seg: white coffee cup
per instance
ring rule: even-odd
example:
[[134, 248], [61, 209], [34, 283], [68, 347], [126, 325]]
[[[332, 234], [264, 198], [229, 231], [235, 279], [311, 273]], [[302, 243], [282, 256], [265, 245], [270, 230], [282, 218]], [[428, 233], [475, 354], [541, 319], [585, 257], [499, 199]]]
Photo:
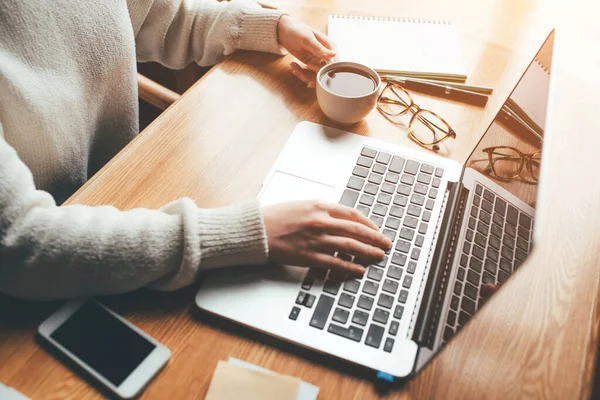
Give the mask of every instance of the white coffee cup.
[[[324, 114], [333, 121], [343, 124], [353, 124], [363, 119], [375, 108], [381, 84], [381, 79], [376, 71], [362, 64], [351, 62], [341, 61], [325, 65], [318, 71], [316, 80], [317, 82], [316, 89], [317, 99], [320, 107]], [[340, 69], [340, 68], [357, 70], [373, 78], [375, 85], [373, 90], [357, 96], [347, 96], [335, 93], [322, 85], [322, 76], [334, 69]]]

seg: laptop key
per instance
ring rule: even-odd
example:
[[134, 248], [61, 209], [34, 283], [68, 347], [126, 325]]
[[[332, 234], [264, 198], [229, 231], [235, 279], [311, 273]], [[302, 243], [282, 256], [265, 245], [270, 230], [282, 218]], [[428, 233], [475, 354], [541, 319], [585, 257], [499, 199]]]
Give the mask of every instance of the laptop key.
[[410, 261], [408, 264], [407, 268], [407, 272], [413, 275], [416, 270], [417, 265], [415, 261]]
[[370, 183], [367, 183], [364, 188], [364, 192], [371, 195], [376, 195], [378, 191], [378, 186], [375, 185]]
[[495, 195], [490, 191], [486, 189], [484, 189], [484, 191], [483, 195], [484, 199], [485, 199], [491, 203], [494, 203]]
[[335, 295], [337, 294], [339, 290], [341, 285], [339, 282], [327, 279], [324, 284], [323, 289], [324, 292], [329, 293]]
[[323, 329], [328, 318], [335, 300], [334, 298], [323, 294], [320, 297], [314, 312], [311, 318], [310, 326], [320, 329]]
[[377, 156], [376, 161], [379, 163], [386, 164], [386, 165], [390, 162], [391, 156], [391, 154], [383, 152], [379, 152], [379, 153]]
[[[404, 219], [403, 225], [413, 229], [417, 227], [418, 221], [419, 220], [415, 218], [410, 216], [406, 216]], [[397, 220], [398, 222], [398, 226], [399, 224], [399, 220]]]
[[393, 184], [397, 184], [399, 181], [400, 177], [398, 173], [392, 172], [388, 172], [385, 176], [385, 181]]
[[410, 241], [414, 238], [415, 232], [415, 231], [408, 228], [402, 228], [400, 231], [400, 237], [403, 239]]
[[439, 178], [441, 178], [443, 175], [444, 170], [443, 169], [438, 167], [439, 168], [436, 168], [435, 172], [435, 176]]
[[425, 234], [427, 232], [428, 224], [423, 222], [419, 224], [418, 232], [421, 234]]
[[518, 231], [518, 236], [524, 239], [528, 240], [530, 235], [530, 231], [521, 226], [519, 226]]
[[453, 295], [451, 301], [450, 305], [451, 309], [456, 311], [458, 310], [458, 306], [460, 301], [459, 297], [455, 295]]
[[435, 204], [435, 202], [431, 199], [427, 199], [426, 203], [425, 204], [425, 208], [428, 210], [432, 210]]
[[360, 196], [359, 203], [368, 206], [372, 206], [374, 202], [375, 199], [374, 196], [367, 194], [363, 194]]
[[497, 250], [500, 250], [501, 244], [501, 240], [496, 236], [492, 235], [489, 239], [489, 245], [493, 248]]
[[370, 212], [370, 208], [362, 205], [357, 205], [356, 208], [362, 214], [367, 218]]
[[499, 252], [495, 249], [493, 247], [489, 247], [487, 253], [488, 257], [492, 259], [495, 262], [497, 262], [499, 258]]
[[373, 208], [373, 213], [380, 216], [385, 216], [387, 213], [388, 208], [384, 205], [379, 204], [375, 204], [375, 205]]
[[491, 233], [497, 237], [500, 238], [502, 235], [502, 228], [498, 225], [494, 223], [491, 226]]
[[305, 301], [307, 294], [306, 292], [300, 291], [297, 296], [296, 300], [296, 304], [303, 305]]
[[361, 150], [361, 155], [366, 157], [373, 158], [377, 155], [377, 150], [367, 147], [363, 147], [362, 152]]
[[446, 322], [447, 322], [448, 325], [453, 326], [455, 325], [456, 319], [457, 316], [455, 311], [449, 310]]
[[467, 281], [474, 285], [475, 286], [479, 286], [480, 277], [478, 273], [472, 270], [469, 270], [467, 274]]
[[363, 331], [364, 330], [357, 327], [351, 326], [347, 328], [331, 323], [328, 328], [328, 332], [332, 333], [345, 338], [358, 342], [362, 339]]
[[308, 294], [305, 299], [304, 304], [306, 307], [311, 308], [312, 308], [316, 299], [316, 296], [314, 295]]
[[407, 254], [410, 249], [410, 243], [406, 241], [402, 240], [398, 240], [395, 247], [396, 250]]
[[468, 226], [469, 228], [474, 230], [476, 227], [476, 219], [472, 217], [469, 218]]
[[349, 189], [345, 189], [343, 193], [339, 203], [353, 208], [354, 207], [359, 196], [359, 193], [355, 191]]
[[289, 319], [296, 321], [298, 317], [301, 310], [299, 307], [294, 306], [291, 311], [289, 315]]
[[484, 248], [486, 247], [486, 237], [481, 234], [478, 231], [475, 235], [475, 240], [474, 240], [476, 244]]
[[518, 209], [511, 205], [508, 205], [508, 208], [506, 217], [508, 222], [512, 225], [516, 227], [518, 222]]
[[399, 328], [399, 324], [398, 322], [393, 320], [390, 324], [390, 326], [388, 332], [390, 335], [395, 336], [396, 336]]
[[428, 188], [426, 185], [419, 183], [417, 183], [414, 187], [414, 192], [422, 195], [426, 195], [428, 192]]
[[[404, 208], [396, 205], [394, 205], [390, 207], [390, 215], [397, 218], [401, 218], [402, 217], [404, 212]], [[394, 199], [394, 204], [396, 204], [396, 198], [400, 197], [397, 194]], [[406, 197], [403, 198], [406, 199]]]
[[352, 318], [352, 322], [359, 325], [364, 326], [367, 324], [368, 320], [369, 314], [359, 310], [355, 310]]
[[379, 284], [376, 283], [368, 280], [364, 283], [362, 292], [375, 296], [377, 293], [379, 288]]
[[392, 351], [394, 343], [394, 339], [390, 338], [386, 338], [386, 340], [384, 346], [384, 351], [389, 353]]
[[431, 181], [431, 176], [423, 173], [419, 173], [417, 176], [417, 182], [427, 185], [429, 185]]
[[381, 293], [378, 300], [378, 305], [389, 309], [391, 308], [394, 302], [394, 298], [393, 297], [383, 293]]
[[371, 279], [376, 280], [377, 282], [381, 281], [381, 280], [383, 276], [383, 270], [379, 268], [373, 267], [375, 266], [370, 266], [367, 275], [368, 278]]
[[505, 227], [504, 227], [506, 234], [508, 234], [510, 237], [515, 238], [516, 236], [516, 228], [509, 224], [505, 224]]
[[531, 225], [531, 218], [528, 216], [522, 213], [520, 215], [519, 221], [519, 225], [522, 226], [527, 229], [530, 229]]
[[408, 291], [403, 289], [402, 291], [401, 289], [398, 299], [398, 301], [403, 304], [406, 303], [408, 296]]
[[475, 301], [477, 300], [478, 293], [478, 289], [474, 286], [468, 283], [466, 283], [464, 289], [464, 294], [466, 295]]
[[473, 199], [473, 203], [474, 205], [479, 207], [481, 202], [481, 197], [477, 195], [475, 195]]
[[404, 278], [402, 286], [407, 289], [409, 289], [412, 283], [413, 277], [410, 275], [406, 275]]
[[499, 271], [498, 277], [498, 281], [499, 283], [503, 283], [507, 281], [510, 276], [510, 275], [502, 271]]
[[438, 178], [434, 178], [432, 181], [432, 186], [435, 188], [439, 188], [441, 184], [441, 180]]
[[433, 188], [429, 190], [428, 198], [435, 199], [437, 197], [438, 191], [437, 189]]
[[487, 236], [489, 230], [489, 226], [483, 222], [481, 221], [479, 221], [477, 225], [477, 231], [482, 234], [482, 235]]
[[375, 215], [372, 215], [372, 216], [368, 218], [379, 228], [381, 228], [383, 224], [384, 219]]
[[386, 172], [386, 168], [384, 165], [377, 163], [373, 165], [372, 171], [378, 174], [382, 175]]
[[357, 304], [357, 307], [367, 310], [371, 310], [372, 306], [373, 306], [374, 300], [372, 297], [361, 295]]
[[469, 320], [471, 316], [464, 311], [460, 311], [458, 319], [459, 324], [464, 326]]
[[375, 173], [371, 173], [368, 178], [368, 182], [369, 182], [376, 185], [380, 185], [383, 179], [381, 175]]
[[491, 215], [484, 210], [481, 210], [479, 214], [479, 219], [489, 225], [491, 222]]
[[455, 282], [454, 288], [453, 290], [454, 294], [458, 295], [459, 296], [461, 295], [463, 288], [463, 287], [462, 283], [457, 281], [458, 282]]
[[384, 328], [380, 326], [375, 324], [371, 324], [367, 333], [367, 337], [365, 341], [366, 345], [376, 348], [380, 347], [381, 342], [384, 332]]
[[392, 294], [396, 294], [397, 291], [399, 286], [399, 283], [395, 281], [388, 279], [386, 279], [383, 284], [382, 289], [382, 290]]
[[369, 170], [366, 168], [359, 166], [355, 166], [353, 170], [352, 174], [361, 178], [365, 178], [368, 176]]
[[334, 321], [344, 324], [347, 322], [349, 316], [349, 312], [340, 308], [336, 308], [333, 314], [332, 319]]
[[389, 170], [395, 173], [401, 173], [405, 162], [405, 159], [399, 156], [393, 156], [391, 162], [389, 166]]
[[[458, 271], [457, 274], [457, 278], [461, 281], [463, 281], [465, 277], [466, 273], [466, 269], [461, 267]], [[466, 268], [466, 265], [465, 266]]]
[[311, 289], [314, 282], [314, 281], [313, 277], [307, 275], [304, 279], [302, 283], [302, 289], [306, 290], [310, 290]]
[[404, 172], [405, 172], [412, 175], [416, 175], [419, 169], [419, 162], [418, 162], [414, 160], [408, 160], [406, 163], [404, 170]]
[[402, 274], [402, 269], [393, 265], [388, 268], [387, 275], [389, 277], [398, 280], [401, 278]]
[[518, 260], [522, 262], [524, 262], [527, 256], [527, 253], [523, 252], [521, 249], [517, 248], [515, 254], [515, 258]]
[[388, 311], [378, 308], [376, 308], [374, 313], [373, 316], [373, 320], [382, 324], [386, 325], [388, 321], [390, 313]]
[[452, 328], [448, 326], [446, 326], [444, 330], [443, 339], [446, 342], [450, 340], [454, 335], [454, 332]]
[[347, 187], [354, 190], [361, 191], [365, 183], [365, 180], [361, 178], [355, 176], [351, 176], [347, 184]]
[[429, 222], [431, 217], [431, 212], [429, 211], [424, 211], [422, 216], [422, 220], [426, 222]]
[[463, 297], [461, 303], [461, 309], [468, 313], [472, 315], [475, 313], [476, 309], [476, 303], [472, 300], [467, 297]]
[[495, 204], [494, 209], [497, 212], [501, 215], [504, 216], [506, 212], [506, 208], [507, 204], [504, 200], [498, 197]]
[[405, 308], [401, 305], [396, 305], [394, 312], [393, 317], [397, 319], [401, 319], [403, 315], [404, 309]]
[[492, 285], [496, 283], [493, 275], [487, 272], [484, 272], [482, 279], [482, 283], [485, 284], [492, 284]]
[[355, 297], [346, 293], [342, 293], [339, 298], [338, 303], [340, 306], [348, 308], [352, 308], [355, 298]]
[[497, 264], [489, 258], [485, 260], [485, 263], [484, 270], [493, 275], [495, 275], [497, 270]]
[[315, 279], [325, 279], [325, 278], [327, 274], [328, 270], [323, 268], [314, 268], [314, 267], [309, 269], [307, 276], [311, 277]]
[[481, 272], [482, 267], [483, 263], [478, 259], [473, 257], [472, 256], [469, 264], [469, 268], [477, 272]]
[[[424, 236], [422, 235], [417, 235], [416, 239], [415, 240], [415, 245], [418, 247], [422, 247], [422, 246], [424, 242]], [[425, 224], [425, 225], [427, 224], [423, 223], [421, 225]], [[419, 232], [421, 230], [420, 228]]]
[[486, 211], [491, 214], [493, 209], [492, 203], [484, 199], [482, 202], [481, 207]]
[[383, 193], [394, 194], [395, 190], [396, 190], [396, 186], [392, 184], [385, 182], [381, 184], [381, 190]]
[[[396, 218], [389, 216], [391, 217], [388, 217], [385, 224], [388, 228], [396, 230], [399, 228], [400, 224], [400, 220]], [[406, 218], [410, 218], [406, 216], [405, 220], [406, 222]]]
[[357, 293], [360, 287], [360, 281], [356, 280], [349, 280], [345, 282], [344, 283], [344, 287], [343, 285], [344, 290], [353, 293]]
[[389, 205], [390, 204], [392, 200], [392, 196], [388, 194], [384, 193], [380, 193], [378, 197], [377, 198], [377, 202], [380, 203], [387, 205]]
[[[397, 188], [397, 193], [402, 195], [406, 196], [410, 195], [412, 189], [411, 188], [411, 187], [404, 184], [399, 184]], [[403, 204], [398, 204], [401, 205]]]
[[473, 255], [481, 260], [485, 259], [484, 258], [485, 250], [483, 249], [479, 246], [475, 244], [474, 246], [473, 244], [472, 253]]
[[509, 274], [513, 271], [511, 271], [512, 267], [511, 262], [505, 259], [506, 258], [501, 258], [500, 261], [500, 268], [503, 272], [504, 271]]
[[414, 217], [419, 217], [421, 213], [421, 207], [411, 204], [410, 204], [407, 209], [407, 214]]
[[406, 185], [411, 186], [413, 185], [415, 181], [415, 177], [407, 174], [402, 174], [400, 181], [401, 183]]
[[411, 253], [411, 259], [417, 261], [420, 255], [421, 250], [418, 248], [413, 248], [412, 252]]
[[384, 230], [383, 228], [382, 234], [385, 236], [393, 243], [395, 239], [396, 235], [396, 231], [385, 228]]
[[504, 235], [503, 242], [503, 244], [510, 248], [510, 249], [514, 249], [515, 244], [515, 240], [509, 236], [508, 235]]

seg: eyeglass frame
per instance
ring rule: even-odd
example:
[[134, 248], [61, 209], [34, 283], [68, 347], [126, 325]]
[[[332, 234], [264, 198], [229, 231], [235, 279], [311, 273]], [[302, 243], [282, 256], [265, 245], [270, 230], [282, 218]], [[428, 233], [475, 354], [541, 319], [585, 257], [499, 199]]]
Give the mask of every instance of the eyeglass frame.
[[[482, 149], [483, 152], [488, 154], [489, 162], [488, 168], [493, 172], [495, 178], [507, 182], [520, 177], [523, 182], [531, 184], [536, 184], [539, 182], [539, 178], [535, 176], [532, 170], [532, 162], [537, 154], [541, 158], [541, 150], [538, 150], [529, 154], [526, 154], [514, 147], [510, 146], [493, 146]], [[505, 177], [501, 176], [496, 172], [494, 164], [500, 159], [513, 159], [515, 158], [510, 156], [493, 158], [493, 152], [498, 149], [509, 149], [515, 151], [519, 156], [520, 165], [517, 173], [510, 177]], [[523, 168], [526, 164], [527, 170], [531, 176], [532, 180], [529, 180], [522, 175]]]
[[[446, 120], [433, 111], [419, 107], [414, 101], [410, 93], [397, 82], [387, 81], [386, 85], [377, 98], [377, 110], [384, 115], [387, 119], [391, 121], [390, 117], [395, 117], [403, 115], [410, 111], [413, 115], [410, 120], [408, 125], [410, 137], [421, 145], [427, 147], [432, 146], [435, 150], [439, 149], [439, 144], [449, 138], [456, 138], [456, 133]], [[432, 130], [434, 138], [436, 137], [435, 130], [430, 126], [432, 125], [445, 135], [440, 139], [430, 143], [423, 143], [414, 133], [412, 126], [415, 119], [421, 112], [427, 112], [433, 115], [445, 124], [447, 128], [447, 132], [430, 121], [423, 117], [418, 119], [427, 127]], [[380, 105], [384, 98], [391, 101], [385, 104], [398, 104], [406, 108], [402, 112], [396, 113], [390, 113], [385, 111]], [[388, 86], [401, 102], [395, 100], [387, 97], [382, 97]], [[396, 87], [403, 91], [410, 101], [410, 104], [406, 104], [400, 95], [394, 90]]]

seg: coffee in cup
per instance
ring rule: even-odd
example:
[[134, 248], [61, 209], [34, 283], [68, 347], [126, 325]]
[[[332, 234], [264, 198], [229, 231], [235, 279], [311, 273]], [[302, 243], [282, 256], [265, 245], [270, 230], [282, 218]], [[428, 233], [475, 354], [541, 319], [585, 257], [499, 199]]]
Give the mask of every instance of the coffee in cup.
[[375, 107], [381, 82], [379, 75], [369, 67], [353, 62], [336, 62], [322, 67], [317, 76], [317, 98], [322, 111], [333, 121], [344, 124], [353, 124], [367, 116]]

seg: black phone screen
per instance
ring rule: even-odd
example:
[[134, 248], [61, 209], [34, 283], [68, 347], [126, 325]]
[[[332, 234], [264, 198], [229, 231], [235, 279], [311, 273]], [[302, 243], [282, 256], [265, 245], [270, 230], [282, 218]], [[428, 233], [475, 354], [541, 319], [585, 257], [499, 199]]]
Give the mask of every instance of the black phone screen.
[[49, 336], [114, 385], [118, 387], [155, 348], [156, 346], [94, 302], [90, 301], [77, 310], [72, 316]]

